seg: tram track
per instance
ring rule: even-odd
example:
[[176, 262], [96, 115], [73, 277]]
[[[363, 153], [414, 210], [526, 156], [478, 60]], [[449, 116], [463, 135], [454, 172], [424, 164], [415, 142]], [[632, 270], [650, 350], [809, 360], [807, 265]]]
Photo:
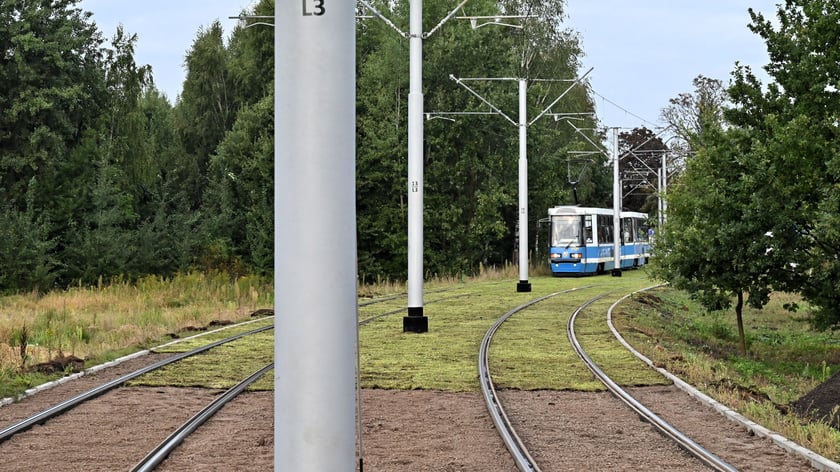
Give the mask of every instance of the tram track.
[[[243, 414], [243, 407], [249, 409], [245, 411], [255, 411], [252, 407], [257, 398], [259, 398], [262, 406], [258, 412], [250, 417], [250, 422], [258, 421], [262, 422], [265, 417], [266, 408], [270, 411], [270, 405], [271, 397], [269, 392], [259, 392], [248, 396], [243, 401], [224, 409], [221, 415], [221, 419], [213, 421], [205, 427], [200, 428], [200, 433], [197, 438], [192, 439], [182, 448], [178, 448], [174, 458], [175, 464], [183, 464], [186, 458], [191, 461], [195, 458], [199, 450], [204, 451], [212, 451], [213, 454], [217, 454], [216, 449], [223, 449], [226, 447], [239, 447], [243, 438], [238, 436], [244, 432], [237, 433], [237, 437], [233, 438], [222, 437], [221, 434], [228, 434], [223, 431], [228, 428], [231, 421], [241, 421]], [[534, 449], [535, 442], [534, 435], [547, 438], [547, 447], [556, 449], [558, 442], [555, 431], [548, 430], [546, 435], [546, 430], [541, 430], [538, 425], [533, 428], [534, 423], [530, 423], [526, 420], [524, 424], [521, 420], [523, 417], [527, 417], [530, 413], [524, 409], [525, 415], [523, 415], [523, 408], [508, 408], [506, 412], [509, 422], [513, 424], [516, 429], [520, 429], [521, 433], [515, 433], [522, 436], [518, 440], [532, 449], [530, 452], [525, 448], [526, 454], [532, 456], [528, 468], [521, 468], [517, 465], [518, 470], [543, 470], [547, 471], [554, 470], [571, 470], [567, 464], [558, 467], [556, 462], [552, 462], [548, 460], [544, 463], [537, 463], [533, 461], [534, 458], [541, 462], [545, 457], [546, 448], [537, 442], [536, 449]], [[180, 424], [190, 412], [198, 411], [201, 407], [205, 406], [214, 396], [221, 396], [222, 391], [198, 391], [203, 389], [196, 389], [191, 393], [186, 392], [189, 389], [173, 388], [167, 388], [131, 387], [126, 389], [125, 393], [119, 397], [112, 397], [104, 402], [113, 406], [125, 401], [127, 398], [134, 402], [134, 398], [131, 395], [148, 398], [148, 391], [157, 389], [159, 394], [158, 398], [163, 398], [164, 394], [167, 400], [174, 408], [182, 411], [183, 415], [177, 420]], [[152, 450], [155, 444], [168, 434], [177, 429], [176, 433], [172, 433], [171, 436], [176, 436], [178, 431], [185, 428], [185, 425], [178, 428], [178, 424], [173, 424], [174, 418], [160, 418], [161, 415], [167, 415], [166, 410], [159, 409], [152, 415], [146, 415], [153, 418], [163, 420], [168, 419], [172, 420], [166, 423], [165, 420], [159, 428], [156, 423], [155, 427], [158, 431], [156, 439], [151, 440], [151, 434], [146, 434], [146, 441], [142, 444], [133, 444], [133, 448], [131, 452], [127, 449], [119, 449], [107, 446], [97, 446], [109, 451], [115, 450], [122, 455], [119, 459], [121, 462], [114, 461], [114, 464], [123, 464], [105, 469], [92, 467], [85, 470], [128, 470], [137, 460], [145, 454], [149, 455], [158, 454]], [[573, 291], [577, 291], [593, 287], [582, 287], [574, 289], [555, 293], [520, 306], [508, 313], [507, 318], [515, 313], [523, 310], [539, 302], [563, 293], [568, 293]], [[252, 435], [251, 444], [260, 444], [263, 450], [267, 449], [264, 442], [270, 439], [271, 424], [270, 423], [261, 430], [260, 435], [255, 438]], [[573, 303], [567, 303], [558, 299], [558, 303], [562, 303], [564, 307], [560, 313], [568, 313], [576, 305], [586, 297], [588, 297], [594, 293], [586, 293], [574, 298]], [[639, 422], [637, 417], [633, 419], [638, 425], [633, 427], [642, 429], [646, 428], [650, 430], [650, 434], [656, 437], [658, 441], [665, 442], [665, 439], [657, 433], [653, 432], [652, 428], [648, 427], [646, 423]], [[384, 312], [374, 316], [378, 319], [388, 315], [403, 312], [404, 308], [393, 310], [388, 306], [383, 306], [379, 309]], [[493, 404], [504, 404], [509, 405], [513, 402], [508, 399], [517, 399], [516, 395], [508, 396], [508, 391], [502, 390], [501, 400], [495, 400]], [[551, 330], [562, 334], [562, 327], [566, 322], [565, 316], [558, 319], [557, 326]], [[613, 403], [619, 404], [610, 396], [602, 394], [596, 394], [589, 392], [588, 398], [598, 395], [606, 402], [608, 400]], [[537, 396], [543, 395], [544, 403], [554, 404], [556, 396], [537, 393]], [[436, 301], [453, 300], [466, 295], [459, 294], [453, 295], [447, 294]], [[374, 429], [383, 427], [381, 426], [381, 417], [364, 426], [366, 428], [373, 427]], [[636, 432], [629, 433], [630, 429], [625, 425], [620, 427], [626, 432], [625, 436], [631, 435], [640, 438], [649, 436], [637, 436]], [[691, 468], [677, 468], [663, 467], [668, 470], [700, 470], [704, 467], [698, 464], [697, 469]], [[22, 451], [19, 445], [14, 448], [6, 450], [13, 454], [21, 455], [21, 452], [11, 452], [14, 451]], [[613, 463], [605, 462], [600, 465], [610, 464], [616, 468], [621, 468], [621, 465], [613, 459]], [[161, 470], [166, 470], [169, 466], [170, 462], [166, 462], [161, 464]], [[576, 442], [589, 436], [578, 434], [575, 438]], [[596, 462], [585, 462], [587, 468], [595, 467]], [[476, 408], [481, 408], [480, 401], [476, 395], [475, 400]], [[641, 444], [648, 444], [649, 439], [636, 439]], [[562, 425], [561, 429], [571, 429], [572, 423]], [[625, 416], [633, 417], [636, 413], [630, 413], [628, 409], [624, 408], [626, 411]], [[107, 410], [108, 406], [104, 405], [97, 407], [99, 411]], [[133, 425], [129, 429], [133, 431], [138, 431], [139, 425]], [[191, 401], [186, 397], [197, 393], [197, 397]], [[484, 469], [486, 470], [510, 470], [507, 466], [503, 469], [495, 468]], [[42, 430], [36, 434], [43, 435], [45, 434], [50, 435], [48, 431]], [[525, 395], [534, 396], [533, 392], [519, 392]], [[570, 392], [556, 392], [558, 396], [566, 395]], [[11, 470], [38, 470], [30, 467], [28, 469], [20, 468]], [[113, 413], [108, 413], [115, 415], [121, 414], [115, 408]], [[489, 350], [490, 343], [488, 340], [485, 350]], [[550, 414], [555, 416], [558, 414], [556, 409]], [[496, 330], [502, 325], [503, 321], [499, 321]], [[577, 421], [569, 418], [564, 418], [564, 421]], [[504, 455], [504, 449], [499, 448], [500, 454]], [[128, 416], [125, 421], [129, 422], [133, 421]], [[575, 405], [571, 404], [568, 408], [575, 409]], [[373, 462], [365, 461], [369, 464], [376, 464], [375, 459]], [[492, 387], [492, 380], [488, 374], [487, 378], [490, 379], [490, 384]], [[481, 383], [483, 389], [485, 381], [482, 379]], [[484, 327], [476, 334], [479, 336]], [[573, 357], [575, 355], [569, 351], [569, 355]], [[152, 470], [138, 468], [134, 470]], [[502, 375], [503, 383], [505, 383], [505, 377]], [[789, 468], [788, 470], [801, 470], [799, 469]], [[232, 470], [240, 470], [237, 466]], [[488, 434], [493, 434], [491, 428]], [[44, 437], [40, 442], [46, 442]], [[487, 321], [490, 322], [492, 319], [488, 317]], [[138, 463], [135, 467], [142, 467]], [[125, 459], [131, 462], [124, 463]], [[199, 454], [207, 454], [207, 452], [202, 452]], [[490, 364], [486, 360], [484, 364]], [[511, 386], [510, 381], [506, 385]], [[236, 431], [242, 431], [238, 427]], [[174, 449], [174, 446], [166, 446]], [[270, 452], [270, 441], [268, 447]], [[91, 444], [98, 444], [92, 441]], [[29, 454], [23, 453], [24, 455], [29, 456]], [[519, 299], [521, 304], [523, 299]], [[587, 409], [592, 410], [592, 406]], [[490, 420], [485, 420], [488, 424]], [[678, 423], [677, 427], [682, 427]], [[98, 424], [96, 428], [101, 428]], [[108, 429], [107, 425], [103, 429]], [[530, 431], [528, 427], [533, 427]], [[561, 404], [558, 400], [557, 405]], [[408, 468], [407, 470], [416, 470]], [[486, 344], [482, 341], [482, 345]], [[133, 438], [130, 442], [134, 442]], [[208, 464], [213, 462], [205, 462]], [[608, 413], [612, 415], [615, 413]], [[497, 427], [494, 429], [501, 429]]]
[[[48, 408], [0, 429], [0, 444], [16, 434], [26, 431], [36, 425], [43, 424], [52, 418], [66, 412], [83, 403], [91, 400], [121, 386], [137, 377], [162, 368], [166, 366], [244, 337], [273, 329], [273, 325], [258, 328], [231, 336], [196, 348], [189, 351], [177, 353], [155, 362], [147, 363], [140, 368], [136, 369], [70, 397]], [[6, 399], [3, 405], [10, 404], [64, 383], [70, 380], [78, 379], [86, 374], [90, 375], [108, 367], [112, 367], [117, 363], [111, 362], [105, 365], [95, 367], [69, 377], [62, 378], [48, 386], [42, 386], [32, 389], [27, 394], [21, 395], [14, 399]], [[139, 358], [189, 339], [185, 338], [166, 343], [150, 350], [146, 350], [127, 356], [124, 360], [130, 360]], [[359, 322], [360, 327], [375, 320], [405, 311], [404, 306], [395, 310], [390, 310], [370, 317]], [[360, 303], [359, 307], [390, 301], [398, 298], [400, 294], [370, 300]], [[426, 303], [434, 303], [466, 296], [470, 294], [461, 294], [431, 300]], [[194, 337], [205, 336], [213, 332], [204, 332]], [[242, 323], [243, 325], [253, 323], [258, 320], [253, 320]], [[445, 292], [449, 290], [438, 290], [430, 293]]]
[[[262, 327], [234, 335], [185, 352], [177, 353], [160, 360], [143, 365], [142, 367], [95, 386], [14, 423], [0, 430], [0, 444], [39, 425], [45, 425], [51, 420], [112, 391], [141, 376], [239, 339], [273, 329], [273, 325]], [[164, 440], [148, 452], [144, 458], [135, 464], [131, 470], [142, 471], [153, 470], [164, 461], [171, 452], [188, 436], [220, 410], [223, 406], [245, 390], [249, 385], [274, 368], [272, 362], [225, 392], [219, 395], [192, 417], [179, 426]], [[390, 310], [380, 313], [360, 322], [360, 326], [375, 320], [404, 311], [405, 306], [395, 310]], [[458, 294], [436, 298], [426, 303], [433, 303], [468, 296], [468, 294]], [[398, 297], [384, 297], [364, 302], [364, 306], [392, 300]], [[144, 352], [144, 354], [153, 354], [156, 350], [184, 340], [178, 340]], [[127, 356], [136, 360], [138, 356]], [[443, 290], [434, 293], [449, 291]]]
[[[718, 430], [730, 448], [739, 442], [736, 438], [741, 434], [743, 443], [740, 447], [749, 448], [746, 444], [754, 439], [746, 431], [732, 431], [732, 424], [717, 415], [709, 408], [700, 407], [693, 397], [677, 394], [677, 387], [634, 388], [632, 393], [628, 393], [606, 374], [582, 347], [574, 327], [578, 315], [598, 301], [608, 297], [610, 293], [602, 293], [580, 304], [569, 317], [566, 334], [576, 353], [592, 374], [603, 383], [613, 397], [621, 401], [625, 411], [633, 413], [619, 415], [612, 405], [601, 419], [580, 417], [573, 406], [583, 398], [594, 400], [596, 394], [603, 405], [617, 402], [595, 393], [548, 392], [542, 393], [549, 405], [567, 405], [559, 410], [542, 405], [532, 410], [533, 406], [520, 407], [516, 402], [534, 395], [513, 390], [496, 391], [488, 365], [489, 348], [493, 336], [500, 326], [514, 314], [559, 294], [555, 293], [528, 302], [503, 315], [486, 333], [479, 355], [479, 372], [482, 394], [497, 431], [520, 471], [567, 470], [578, 458], [563, 457], [562, 449], [557, 451], [557, 441], [564, 442], [561, 438], [547, 439], [539, 431], [562, 430], [573, 424], [590, 424], [586, 432], [570, 433], [575, 442], [587, 438], [608, 438], [617, 430], [622, 438], [630, 436], [641, 438], [653, 433], [652, 425], [660, 437], [655, 442], [670, 442], [676, 445], [669, 448], [660, 446], [650, 459], [660, 461], [660, 467], [682, 470], [700, 470], [735, 471], [737, 468], [684, 433], [667, 422], [643, 404], [635, 396], [641, 394], [646, 402], [655, 401], [658, 408], [673, 417], [675, 411], [705, 410], [711, 428], [723, 428]], [[639, 463], [620, 463], [615, 460], [624, 454], [605, 454], [612, 446], [594, 444], [588, 448], [594, 456], [577, 463], [596, 468], [617, 468], [621, 469], [639, 467]], [[697, 465], [692, 467], [682, 459], [671, 459], [672, 455], [690, 454]], [[782, 459], [785, 453], [778, 450], [779, 463], [799, 462], [791, 457]], [[659, 403], [658, 395], [668, 395], [667, 407]], [[602, 432], [594, 433], [602, 422], [605, 428]], [[651, 444], [652, 438], [639, 444]], [[707, 427], [704, 436], [708, 440], [709, 433]], [[735, 457], [743, 457], [743, 453], [736, 453]], [[799, 465], [789, 470], [800, 470]], [[681, 408], [680, 402], [688, 402]], [[535, 414], [539, 418], [528, 418]], [[719, 441], [715, 447], [722, 447]], [[689, 426], [689, 431], [697, 432]]]
[[[62, 444], [55, 444], [56, 449], [77, 457], [66, 464], [73, 470], [128, 470], [131, 464], [151, 450], [133, 470], [152, 470], [185, 438], [255, 381], [273, 368], [273, 363], [265, 366], [223, 394], [217, 394], [215, 389], [199, 389], [160, 387], [127, 387], [126, 384], [142, 376], [224, 347], [250, 336], [257, 336], [275, 328], [272, 324], [234, 334], [186, 351], [168, 355], [154, 352], [161, 349], [171, 349], [172, 345], [222, 331], [236, 326], [230, 326], [153, 348], [144, 356], [127, 356], [125, 363], [133, 365], [130, 371], [116, 374], [100, 369], [77, 379], [81, 383], [88, 384], [97, 377], [103, 376], [107, 379], [80, 393], [72, 395], [48, 408], [19, 420], [0, 430], [0, 447], [10, 443], [13, 451], [27, 444], [41, 444], [56, 431], [76, 430], [77, 434], [72, 437], [62, 437]], [[51, 449], [40, 453], [26, 454], [27, 459], [17, 456], [18, 460], [31, 464], [25, 470], [38, 470], [40, 464], [61, 462]], [[77, 450], [85, 448], [89, 441], [100, 445], [112, 455], [110, 459], [100, 456], [100, 451], [94, 451], [90, 458], [78, 456]], [[77, 390], [68, 382], [57, 384], [54, 390]], [[179, 427], [177, 422], [191, 411], [199, 412]], [[168, 438], [153, 448], [154, 442], [174, 431]], [[6, 463], [14, 470], [24, 470], [22, 465]], [[40, 394], [52, 396], [60, 393], [47, 389]], [[113, 365], [114, 370], [123, 372], [122, 365]], [[118, 448], [104, 446], [113, 443], [122, 444]], [[31, 436], [28, 431], [35, 427], [39, 428]], [[247, 321], [240, 325], [248, 325], [256, 321]]]
[[591, 299], [576, 309], [571, 316], [567, 325], [567, 335], [575, 351], [587, 367], [595, 376], [614, 396], [622, 401], [644, 421], [654, 426], [659, 432], [695, 457], [706, 465], [714, 470], [722, 472], [735, 472], [737, 469], [702, 446], [654, 413], [624, 389], [601, 369], [584, 350], [577, 338], [574, 327], [577, 316], [588, 306], [606, 296], [606, 294]]
[[478, 359], [478, 372], [481, 391], [490, 416], [506, 447], [511, 454], [519, 470], [537, 472], [541, 470], [513, 426], [503, 406], [495, 387], [489, 367], [489, 352], [493, 337], [504, 322], [517, 313], [535, 304], [558, 295], [575, 291], [580, 289], [570, 289], [541, 297], [521, 305], [506, 313], [495, 322], [485, 334], [480, 347]]
[[181, 444], [183, 440], [214, 415], [223, 407], [252, 384], [274, 368], [273, 362], [263, 367], [229, 389], [188, 420], [151, 451], [130, 470], [134, 472], [147, 472], [152, 471], [166, 459], [171, 452]]
[[[274, 368], [273, 361], [255, 372], [250, 376], [231, 388], [185, 422], [150, 452], [132, 468], [130, 472], [148, 472], [156, 469], [183, 441], [187, 437], [219, 411], [223, 407], [241, 393], [250, 385]], [[390, 310], [359, 321], [360, 327], [370, 322], [388, 316], [405, 311], [405, 306], [394, 310]], [[367, 306], [381, 302], [389, 301], [398, 298], [398, 296], [389, 296], [361, 303], [358, 306]], [[460, 298], [470, 294], [460, 294], [435, 299], [426, 302], [427, 304]], [[449, 290], [441, 290], [434, 293], [445, 292]]]
[[36, 414], [14, 423], [0, 430], [0, 444], [15, 435], [28, 430], [37, 424], [43, 424], [49, 420], [68, 411], [85, 402], [89, 401], [123, 385], [127, 382], [140, 376], [193, 356], [204, 353], [214, 348], [237, 340], [247, 336], [273, 329], [273, 325], [258, 328], [242, 333], [196, 348], [192, 350], [174, 355], [119, 377], [55, 405]]

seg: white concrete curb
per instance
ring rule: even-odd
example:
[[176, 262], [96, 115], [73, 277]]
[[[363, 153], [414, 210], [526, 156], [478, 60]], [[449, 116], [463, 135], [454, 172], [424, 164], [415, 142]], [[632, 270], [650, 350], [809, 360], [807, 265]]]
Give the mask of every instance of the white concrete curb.
[[616, 338], [630, 351], [638, 358], [663, 375], [673, 381], [675, 385], [697, 400], [713, 408], [728, 419], [740, 425], [757, 436], [768, 438], [787, 451], [805, 458], [809, 461], [812, 467], [822, 471], [840, 472], [840, 465], [748, 419], [737, 412], [706, 395], [681, 379], [662, 368], [655, 366], [652, 361], [632, 347], [620, 334], [615, 328], [612, 322], [612, 310], [619, 303], [634, 294], [658, 287], [649, 287], [627, 295], [615, 302], [608, 310], [607, 320], [611, 330]]
[[122, 363], [148, 354], [154, 351], [182, 342], [228, 329], [238, 326], [242, 326], [258, 322], [265, 318], [256, 319], [221, 327], [217, 329], [200, 333], [186, 338], [177, 339], [169, 342], [149, 349], [136, 352], [102, 364], [91, 367], [83, 371], [34, 387], [15, 397], [9, 397], [0, 399], [0, 407], [14, 403], [41, 392], [86, 375], [94, 373], [107, 368], [113, 367]]

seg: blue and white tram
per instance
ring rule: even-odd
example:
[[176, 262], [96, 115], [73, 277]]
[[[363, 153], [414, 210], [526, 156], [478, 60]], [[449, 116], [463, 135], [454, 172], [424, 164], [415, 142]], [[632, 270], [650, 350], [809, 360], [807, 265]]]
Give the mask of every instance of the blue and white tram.
[[621, 242], [621, 266], [623, 269], [630, 268], [637, 268], [647, 264], [650, 257], [650, 241], [652, 233], [647, 223], [648, 217], [646, 213], [622, 211], [621, 216], [622, 239]]
[[[580, 275], [601, 273], [612, 270], [615, 266], [613, 230], [614, 232], [613, 209], [572, 206], [559, 206], [549, 209], [550, 232], [549, 239], [549, 264], [554, 275]], [[646, 264], [649, 258], [649, 240], [648, 229], [645, 223], [647, 214], [635, 212], [621, 212], [621, 269], [637, 267]]]

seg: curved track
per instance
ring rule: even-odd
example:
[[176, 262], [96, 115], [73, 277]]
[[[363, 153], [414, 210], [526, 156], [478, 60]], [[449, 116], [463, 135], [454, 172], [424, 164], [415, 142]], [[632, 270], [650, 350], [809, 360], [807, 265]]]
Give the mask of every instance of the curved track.
[[[607, 296], [604, 292], [581, 305], [572, 313], [567, 325], [567, 333], [569, 340], [577, 354], [590, 370], [607, 388], [613, 395], [621, 400], [645, 421], [653, 425], [664, 436], [674, 441], [682, 448], [713, 470], [732, 472], [738, 470], [701, 446], [656, 415], [629, 394], [601, 370], [598, 366], [586, 353], [579, 343], [575, 334], [574, 325], [576, 317], [591, 304]], [[519, 470], [524, 472], [529, 471], [537, 472], [541, 470], [512, 425], [500, 401], [492, 380], [488, 365], [489, 349], [493, 336], [501, 325], [514, 314], [544, 300], [573, 290], [555, 293], [536, 299], [515, 308], [498, 319], [486, 333], [481, 344], [478, 363], [480, 386], [490, 415], [505, 445], [510, 452]]]
[[486, 333], [481, 343], [478, 361], [478, 369], [480, 386], [490, 415], [506, 446], [512, 455], [517, 466], [522, 471], [540, 471], [536, 462], [528, 452], [523, 442], [516, 432], [500, 401], [495, 388], [489, 368], [489, 349], [494, 335], [500, 326], [514, 314], [539, 302], [558, 295], [575, 291], [580, 289], [572, 289], [551, 294], [531, 301], [519, 306], [508, 312], [496, 321]]
[[645, 421], [653, 425], [662, 434], [675, 442], [682, 448], [711, 468], [723, 472], [736, 472], [735, 468], [694, 441], [669, 424], [642, 404], [623, 389], [605, 373], [598, 366], [586, 353], [577, 339], [574, 328], [575, 318], [587, 307], [606, 295], [602, 295], [588, 301], [576, 309], [570, 318], [567, 327], [567, 332], [569, 339], [578, 355], [595, 377], [604, 384], [611, 393], [622, 401]]

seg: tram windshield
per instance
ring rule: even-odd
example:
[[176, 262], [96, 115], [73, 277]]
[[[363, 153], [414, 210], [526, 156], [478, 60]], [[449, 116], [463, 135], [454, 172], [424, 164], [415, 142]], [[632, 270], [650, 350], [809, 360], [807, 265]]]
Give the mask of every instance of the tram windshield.
[[581, 216], [569, 215], [560, 216], [556, 215], [551, 217], [551, 247], [562, 247], [577, 246], [581, 245]]

